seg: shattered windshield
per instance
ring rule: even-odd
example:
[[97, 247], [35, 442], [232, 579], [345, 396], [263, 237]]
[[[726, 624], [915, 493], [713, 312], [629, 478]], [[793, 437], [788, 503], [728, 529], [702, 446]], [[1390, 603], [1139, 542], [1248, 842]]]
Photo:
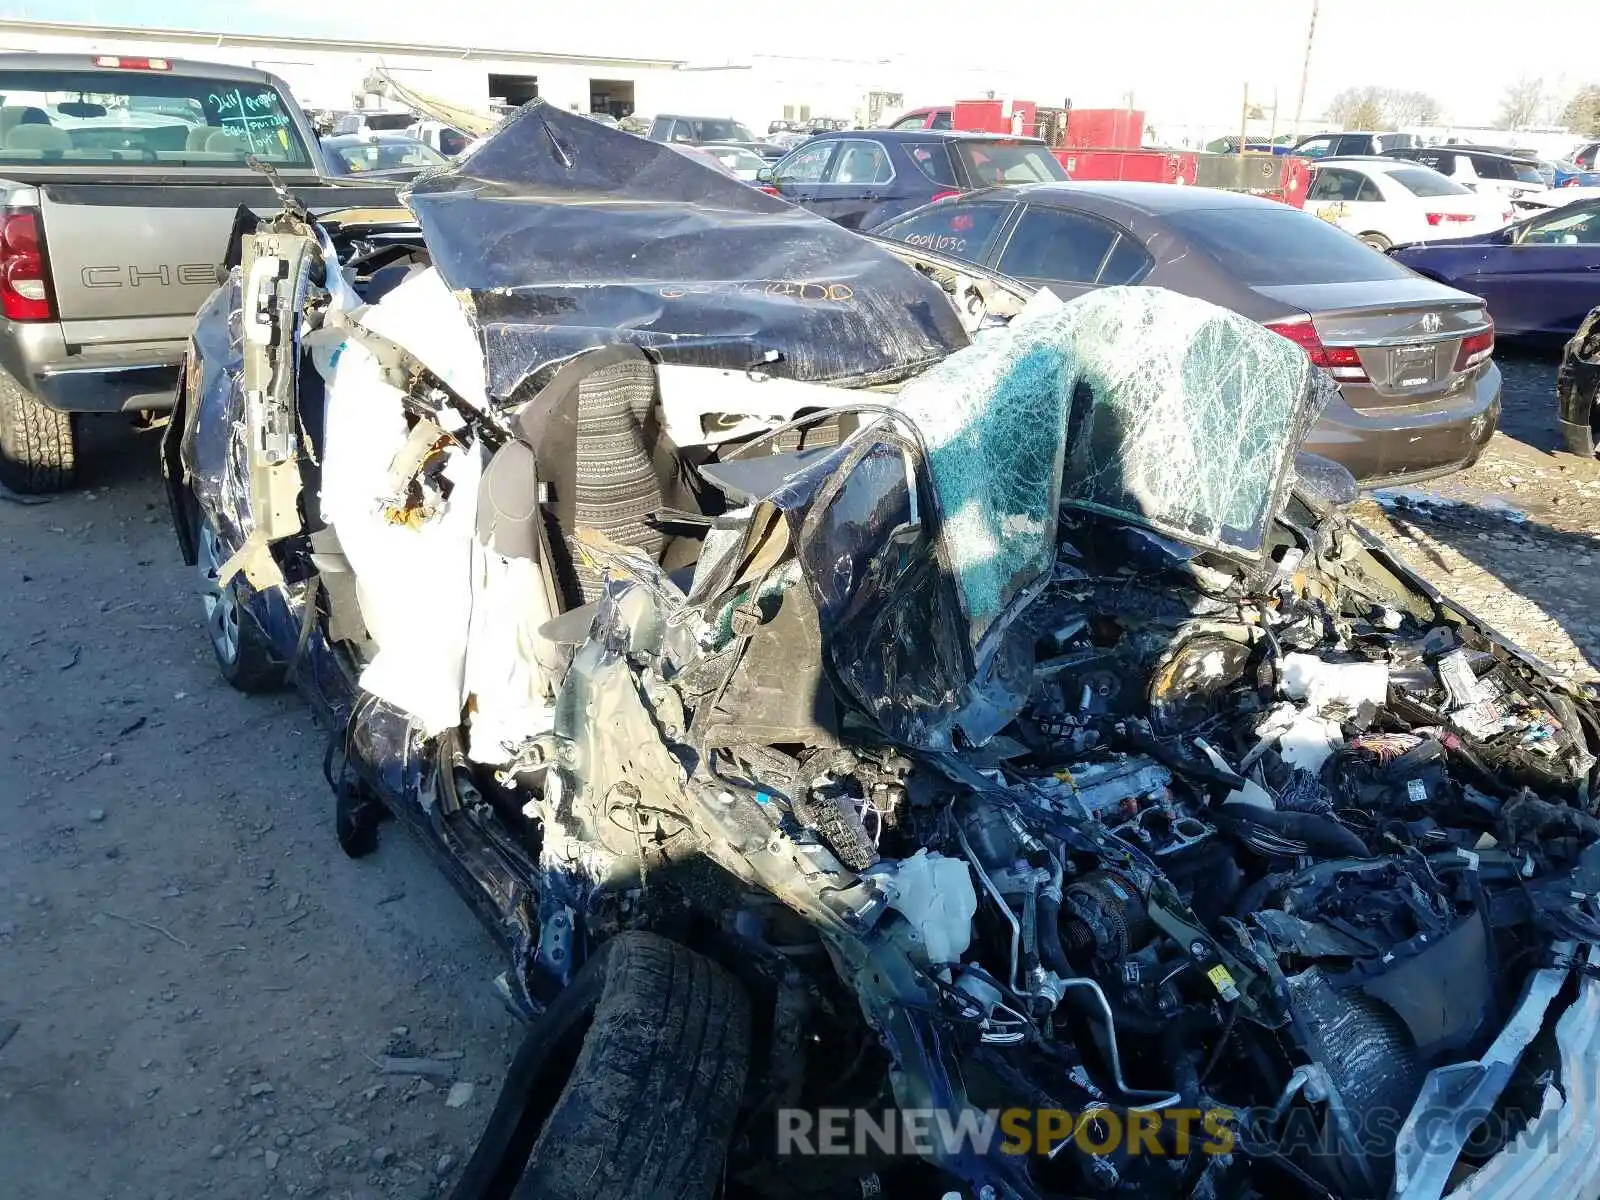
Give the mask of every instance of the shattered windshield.
[[1126, 519], [1203, 547], [1256, 553], [1277, 502], [1293, 452], [1317, 415], [1309, 396], [1311, 368], [1304, 354], [1260, 326], [1203, 301], [1152, 288], [1110, 288], [1059, 306], [1042, 299], [1011, 324], [926, 372], [903, 389], [898, 408], [920, 431], [940, 509], [944, 555], [959, 584], [975, 654], [1014, 602], [1048, 574], [1055, 557], [1056, 514], [1060, 502]]
[[1058, 516], [1063, 504], [1141, 525], [1195, 546], [1255, 556], [1282, 497], [1295, 452], [1320, 409], [1320, 392], [1303, 352], [1253, 323], [1199, 300], [1154, 288], [1110, 288], [1065, 303], [1041, 292], [1009, 326], [993, 330], [903, 387], [893, 417], [862, 432], [865, 443], [905, 424], [914, 428], [937, 518], [932, 542], [902, 474], [915, 459], [877, 447], [836, 468], [837, 490], [819, 489], [800, 541], [800, 558], [821, 612], [834, 668], [847, 688], [893, 738], [929, 749], [948, 748], [958, 728], [971, 745], [990, 739], [1027, 702], [1032, 641], [1016, 620], [1050, 579], [1057, 556]]
[[1063, 498], [1069, 505], [1126, 519], [1199, 546], [1257, 555], [1278, 503], [1292, 457], [1325, 403], [1306, 356], [1291, 344], [1242, 317], [1201, 301], [1156, 289], [1116, 288], [1095, 293], [1063, 308], [1078, 374], [1078, 398], [1068, 445]]

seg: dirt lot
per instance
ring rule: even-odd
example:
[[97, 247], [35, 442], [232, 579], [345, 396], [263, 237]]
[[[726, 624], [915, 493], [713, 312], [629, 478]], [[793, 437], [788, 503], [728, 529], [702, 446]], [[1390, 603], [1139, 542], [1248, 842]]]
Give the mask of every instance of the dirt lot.
[[[188, 573], [177, 560], [155, 466], [155, 441], [108, 420], [89, 426], [84, 491], [35, 505], [0, 496], [0, 737], [6, 759], [0, 779], [0, 1161], [5, 1194], [22, 1200], [287, 1196], [426, 1197], [447, 1190], [489, 1108], [517, 1031], [488, 986], [501, 963], [495, 946], [411, 842], [392, 826], [378, 855], [354, 864], [338, 851], [320, 765], [324, 738], [293, 696], [245, 699], [216, 680]], [[1467, 500], [1467, 505], [1361, 506], [1363, 519], [1402, 538], [1404, 554], [1426, 574], [1545, 658], [1579, 673], [1600, 667], [1600, 465], [1554, 454], [1553, 362], [1539, 357], [1509, 359], [1506, 429], [1476, 469], [1426, 489], [1426, 496]], [[375, 1060], [386, 1054], [444, 1059], [449, 1077], [383, 1075]]]
[[[19, 1200], [291, 1196], [428, 1197], [449, 1189], [487, 1114], [515, 1041], [516, 1025], [489, 990], [501, 962], [494, 944], [415, 845], [392, 825], [377, 855], [357, 863], [344, 858], [333, 836], [330, 794], [320, 774], [324, 737], [293, 695], [248, 699], [219, 684], [200, 625], [189, 573], [178, 560], [155, 467], [155, 440], [107, 420], [90, 426], [84, 491], [30, 506], [0, 496], [0, 796], [0, 1194]], [[385, 1055], [442, 1057], [448, 1076], [382, 1075], [373, 1061]]]
[[1554, 667], [1580, 678], [1600, 678], [1600, 460], [1583, 461], [1561, 450], [1554, 401], [1554, 356], [1514, 351], [1501, 357], [1505, 381], [1505, 410], [1500, 429], [1480, 462], [1468, 471], [1361, 503], [1357, 517], [1381, 535], [1394, 537], [1406, 561], [1436, 585]]

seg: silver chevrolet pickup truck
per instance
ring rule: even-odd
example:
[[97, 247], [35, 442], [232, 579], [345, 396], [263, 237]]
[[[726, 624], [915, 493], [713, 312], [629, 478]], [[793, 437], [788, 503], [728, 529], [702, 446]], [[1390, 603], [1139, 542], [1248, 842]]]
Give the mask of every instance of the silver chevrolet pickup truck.
[[74, 416], [80, 413], [158, 414], [169, 407], [194, 314], [218, 283], [241, 210], [276, 211], [280, 206], [268, 179], [249, 160], [266, 163], [311, 210], [395, 205], [394, 183], [330, 182], [314, 131], [282, 80], [259, 70], [149, 57], [0, 54], [0, 482], [18, 492], [55, 491], [71, 485], [75, 467]]

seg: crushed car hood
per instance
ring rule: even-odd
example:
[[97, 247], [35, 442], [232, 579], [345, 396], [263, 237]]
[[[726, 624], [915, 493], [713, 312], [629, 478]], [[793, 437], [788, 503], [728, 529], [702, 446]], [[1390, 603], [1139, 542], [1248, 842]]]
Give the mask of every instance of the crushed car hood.
[[967, 343], [960, 321], [937, 286], [847, 230], [659, 145], [538, 102], [525, 106], [460, 163], [416, 181], [408, 196], [441, 277], [469, 306], [481, 334], [491, 396], [513, 399], [533, 374], [586, 348], [632, 341], [675, 363], [762, 370], [794, 379], [862, 384], [906, 378]]

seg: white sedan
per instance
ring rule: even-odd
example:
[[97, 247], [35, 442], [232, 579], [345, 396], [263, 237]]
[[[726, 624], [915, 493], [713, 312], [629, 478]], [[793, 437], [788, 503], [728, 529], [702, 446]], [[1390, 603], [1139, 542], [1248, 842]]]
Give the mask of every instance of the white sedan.
[[1499, 228], [1511, 222], [1517, 214], [1507, 196], [1475, 193], [1430, 168], [1402, 160], [1353, 157], [1322, 160], [1314, 166], [1305, 209], [1351, 233], [1382, 252], [1398, 244], [1466, 236]]

